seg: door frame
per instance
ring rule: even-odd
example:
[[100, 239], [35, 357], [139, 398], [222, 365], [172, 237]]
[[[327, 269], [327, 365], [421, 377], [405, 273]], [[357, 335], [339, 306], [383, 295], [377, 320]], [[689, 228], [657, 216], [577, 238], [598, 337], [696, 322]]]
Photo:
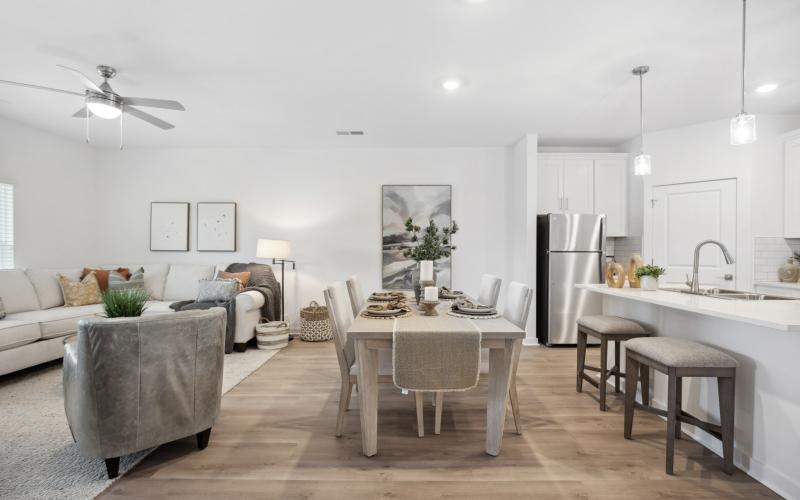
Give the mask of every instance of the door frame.
[[736, 268], [733, 283], [734, 289], [744, 284], [745, 280], [740, 279], [745, 268], [744, 263], [745, 254], [740, 253], [742, 233], [740, 229], [740, 223], [742, 219], [741, 208], [741, 199], [739, 190], [741, 184], [739, 178], [735, 176], [717, 178], [690, 180], [679, 182], [671, 182], [647, 185], [647, 195], [644, 200], [644, 207], [642, 231], [642, 251], [645, 262], [652, 263], [654, 252], [653, 222], [654, 190], [656, 188], [732, 180], [735, 184], [734, 197], [736, 212], [734, 216], [734, 225], [735, 229], [733, 255], [736, 260]]

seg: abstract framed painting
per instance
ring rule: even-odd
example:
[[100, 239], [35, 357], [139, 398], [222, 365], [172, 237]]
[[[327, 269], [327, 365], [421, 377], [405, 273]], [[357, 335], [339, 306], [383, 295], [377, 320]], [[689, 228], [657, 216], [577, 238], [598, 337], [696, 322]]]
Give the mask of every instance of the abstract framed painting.
[[150, 251], [178, 251], [185, 252], [189, 251], [189, 225], [190, 203], [186, 202], [152, 202], [150, 214]]
[[197, 207], [197, 250], [201, 252], [236, 252], [237, 235], [237, 204], [232, 202], [198, 202]]
[[[404, 256], [402, 252], [414, 244], [405, 229], [405, 223], [408, 218], [412, 218], [417, 226], [427, 227], [429, 220], [433, 220], [438, 227], [449, 227], [451, 223], [452, 209], [452, 185], [382, 185], [382, 288], [389, 290], [412, 290], [412, 280], [411, 273], [416, 264], [414, 260]], [[438, 286], [451, 287], [451, 257], [446, 257], [435, 261], [436, 279]]]

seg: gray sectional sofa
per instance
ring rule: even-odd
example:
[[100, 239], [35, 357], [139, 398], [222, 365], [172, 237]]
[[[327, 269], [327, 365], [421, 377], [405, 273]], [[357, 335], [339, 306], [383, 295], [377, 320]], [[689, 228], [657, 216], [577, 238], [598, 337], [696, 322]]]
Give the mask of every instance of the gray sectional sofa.
[[[91, 318], [102, 312], [102, 305], [98, 304], [66, 308], [57, 277], [59, 273], [75, 280], [79, 279], [82, 267], [51, 269], [0, 270], [0, 297], [3, 301], [7, 315], [0, 322], [0, 375], [63, 357], [63, 338], [75, 333], [79, 319]], [[172, 312], [169, 305], [176, 301], [196, 299], [198, 294], [198, 281], [202, 279], [212, 279], [217, 271], [226, 269], [227, 264], [147, 264], [143, 265], [113, 264], [86, 267], [112, 269], [126, 267], [132, 270], [141, 267], [145, 269], [145, 286], [151, 295], [145, 314]], [[255, 327], [259, 320], [264, 298], [259, 292], [246, 291], [237, 295], [235, 300], [236, 316], [235, 343], [243, 344], [255, 336]]]

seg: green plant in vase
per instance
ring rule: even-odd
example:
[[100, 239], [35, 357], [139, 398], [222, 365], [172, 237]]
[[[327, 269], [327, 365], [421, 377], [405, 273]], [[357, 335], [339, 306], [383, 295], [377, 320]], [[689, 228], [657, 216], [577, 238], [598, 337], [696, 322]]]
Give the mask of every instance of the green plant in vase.
[[458, 224], [454, 221], [447, 227], [439, 228], [432, 218], [424, 229], [414, 223], [413, 218], [409, 217], [405, 223], [405, 230], [409, 234], [412, 245], [404, 249], [403, 255], [416, 261], [418, 264], [412, 272], [412, 284], [418, 301], [421, 290], [419, 284], [419, 261], [430, 261], [434, 262], [445, 257], [449, 257], [456, 248], [452, 243], [452, 238], [459, 230]]
[[146, 308], [145, 304], [150, 298], [149, 292], [142, 288], [130, 288], [126, 289], [109, 289], [102, 293], [102, 301], [104, 308], [105, 316], [109, 318], [126, 317], [140, 317]]

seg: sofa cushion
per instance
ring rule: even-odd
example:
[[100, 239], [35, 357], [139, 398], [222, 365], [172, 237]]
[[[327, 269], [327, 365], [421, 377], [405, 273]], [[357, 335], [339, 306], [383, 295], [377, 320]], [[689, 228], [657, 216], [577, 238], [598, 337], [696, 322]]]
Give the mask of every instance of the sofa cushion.
[[110, 269], [94, 268], [84, 268], [79, 279], [82, 279], [91, 272], [94, 271], [101, 291], [106, 290], [109, 286], [109, 275], [113, 272], [121, 276], [126, 280], [130, 278], [131, 273], [129, 269], [125, 268]]
[[108, 287], [113, 290], [124, 289], [139, 288], [146, 289], [145, 280], [144, 269], [140, 267], [132, 272], [128, 272], [127, 275], [116, 271], [110, 271], [108, 279]]
[[68, 307], [72, 307], [102, 303], [102, 295], [95, 273], [91, 271], [86, 277], [79, 281], [71, 280], [66, 276], [59, 274], [58, 278], [64, 298], [64, 305]]
[[36, 310], [40, 309], [39, 299], [31, 281], [24, 271], [16, 269], [9, 270], [0, 270], [0, 295], [4, 302], [6, 313], [10, 314], [18, 312]]
[[26, 344], [31, 343], [41, 338], [41, 333], [39, 325], [34, 321], [28, 321], [7, 319], [3, 319], [0, 323], [0, 351], [14, 348]]
[[117, 265], [105, 265], [102, 267], [109, 268], [126, 267], [132, 270], [140, 269], [140, 267], [144, 269], [144, 279], [145, 287], [153, 300], [162, 300], [164, 296], [164, 288], [167, 275], [170, 268], [170, 264], [136, 264], [123, 266]]
[[64, 305], [64, 299], [61, 287], [59, 283], [58, 276], [60, 274], [73, 281], [81, 280], [82, 268], [42, 269], [31, 268], [25, 271], [33, 286], [37, 295], [41, 309], [47, 309]]
[[164, 313], [171, 312], [175, 311], [169, 307], [175, 301], [159, 301], [151, 300], [146, 303], [146, 308], [144, 314]]
[[212, 265], [172, 264], [170, 268], [164, 289], [163, 299], [176, 301], [179, 300], [193, 300], [197, 298], [199, 289], [199, 280], [204, 279], [209, 279], [213, 278], [214, 266]]
[[102, 304], [94, 304], [90, 305], [71, 307], [58, 307], [44, 310], [23, 312], [13, 314], [9, 314], [5, 320], [0, 321], [0, 323], [10, 320], [32, 322], [37, 322], [41, 332], [41, 338], [45, 339], [57, 337], [75, 333], [77, 330], [77, 322], [81, 319], [96, 319], [96, 315], [103, 312], [103, 308]]

